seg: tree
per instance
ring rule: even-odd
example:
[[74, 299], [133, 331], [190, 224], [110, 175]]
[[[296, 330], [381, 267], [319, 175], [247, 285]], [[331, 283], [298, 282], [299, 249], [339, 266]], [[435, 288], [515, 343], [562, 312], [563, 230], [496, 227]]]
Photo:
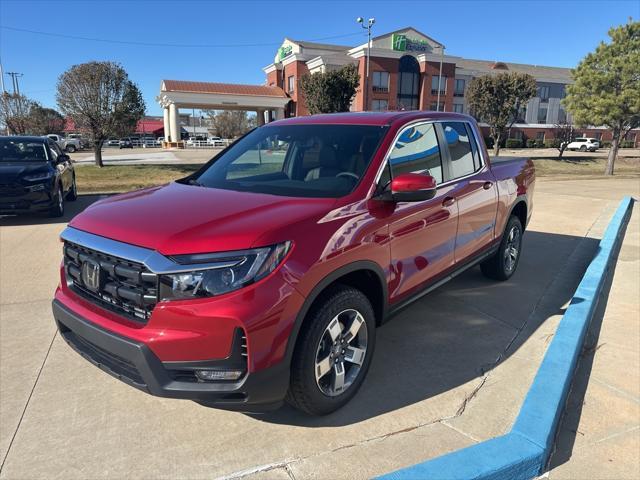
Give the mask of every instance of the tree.
[[28, 133], [35, 135], [45, 135], [51, 133], [61, 134], [63, 132], [65, 125], [65, 119], [59, 112], [54, 109], [44, 107], [37, 103], [34, 103], [28, 114]]
[[306, 100], [307, 108], [311, 114], [324, 113], [344, 112], [349, 111], [353, 98], [359, 85], [359, 74], [356, 65], [349, 64], [339, 69], [323, 73], [316, 73], [309, 75], [303, 75], [300, 79], [300, 88]]
[[573, 125], [569, 122], [565, 121], [555, 125], [553, 130], [554, 134], [554, 144], [559, 152], [558, 159], [562, 159], [564, 151], [569, 143], [573, 141], [574, 137], [574, 130]]
[[493, 141], [495, 156], [499, 155], [501, 141], [506, 138], [506, 133], [512, 126], [516, 120], [520, 111], [530, 99], [536, 95], [537, 89], [535, 78], [530, 75], [515, 72], [490, 75], [474, 78], [470, 83], [468, 89], [468, 99], [471, 110], [477, 119], [489, 124], [491, 137]]
[[253, 128], [253, 124], [246, 111], [209, 111], [207, 113], [211, 120], [212, 125], [217, 135], [223, 138], [234, 138], [244, 134], [250, 129]]
[[15, 135], [24, 135], [28, 133], [29, 127], [29, 115], [31, 110], [35, 103], [23, 95], [5, 92], [0, 95], [0, 123], [8, 129], [8, 133]]
[[59, 77], [56, 97], [58, 105], [62, 112], [73, 119], [77, 127], [87, 131], [94, 145], [96, 166], [103, 167], [101, 150], [104, 140], [111, 136], [125, 135], [135, 129], [137, 122], [144, 116], [145, 106], [140, 90], [129, 78], [126, 72], [119, 64], [112, 62], [97, 62], [96, 61], [73, 66]]
[[607, 126], [613, 133], [605, 174], [613, 175], [615, 162], [621, 141], [630, 129], [638, 127], [640, 122], [640, 22], [630, 21], [625, 25], [611, 28], [608, 33], [611, 39], [610, 43], [601, 42], [594, 52], [588, 54], [573, 71], [574, 84], [568, 86], [564, 104], [572, 114], [575, 122], [581, 126], [585, 125]]

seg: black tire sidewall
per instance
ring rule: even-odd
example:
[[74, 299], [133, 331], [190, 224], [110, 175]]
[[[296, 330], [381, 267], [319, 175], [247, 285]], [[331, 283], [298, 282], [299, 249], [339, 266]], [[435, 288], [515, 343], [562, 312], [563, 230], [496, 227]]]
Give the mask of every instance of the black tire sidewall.
[[[64, 196], [62, 187], [59, 183], [56, 188], [56, 193], [54, 197], [55, 202], [50, 211], [50, 217], [60, 217], [64, 215]], [[60, 197], [62, 199], [60, 203], [59, 202]]]
[[[522, 252], [523, 230], [520, 220], [515, 216], [511, 216], [508, 221], [498, 253], [498, 257], [500, 262], [501, 275], [506, 279], [510, 278], [517, 270]], [[512, 229], [516, 224], [519, 229], [519, 238], [518, 253], [514, 267], [510, 272], [507, 271], [504, 260], [504, 256], [509, 234]]]
[[[314, 415], [323, 415], [333, 412], [347, 403], [357, 392], [361, 386], [366, 376], [372, 360], [375, 348], [375, 315], [371, 304], [365, 295], [358, 290], [350, 287], [340, 287], [335, 289], [309, 312], [309, 323], [303, 326], [304, 330], [294, 354], [294, 362], [298, 364], [292, 369], [292, 383], [296, 382], [298, 386], [302, 387], [304, 399], [297, 406]], [[317, 385], [315, 377], [315, 364], [318, 345], [328, 325], [335, 316], [346, 309], [355, 309], [363, 316], [367, 330], [367, 353], [357, 378], [342, 394], [332, 397], [324, 394]]]

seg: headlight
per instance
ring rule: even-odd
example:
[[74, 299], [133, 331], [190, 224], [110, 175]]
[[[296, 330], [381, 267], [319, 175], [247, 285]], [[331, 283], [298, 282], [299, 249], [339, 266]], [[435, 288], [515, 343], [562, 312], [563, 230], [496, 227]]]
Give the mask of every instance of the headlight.
[[43, 173], [39, 173], [31, 175], [27, 175], [23, 177], [25, 180], [30, 181], [41, 181], [48, 180], [53, 177], [53, 173], [51, 172], [47, 172]]
[[182, 265], [197, 264], [199, 268], [192, 271], [161, 275], [160, 280], [160, 300], [185, 299], [207, 297], [223, 294], [241, 288], [257, 281], [274, 271], [286, 256], [291, 247], [291, 242], [286, 242], [272, 246], [234, 252], [172, 256], [173, 260]]

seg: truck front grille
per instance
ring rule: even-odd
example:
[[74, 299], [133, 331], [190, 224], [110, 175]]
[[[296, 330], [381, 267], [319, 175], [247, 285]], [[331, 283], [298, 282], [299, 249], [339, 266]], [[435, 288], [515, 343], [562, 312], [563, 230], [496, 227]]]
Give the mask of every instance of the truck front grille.
[[[64, 265], [66, 277], [70, 288], [76, 293], [86, 299], [96, 304], [137, 322], [147, 322], [158, 300], [158, 276], [147, 269], [144, 265], [100, 252], [69, 242], [64, 243]], [[84, 264], [99, 265], [98, 273], [94, 273], [93, 281], [88, 283], [87, 275], [83, 276], [83, 268], [87, 268]], [[95, 275], [99, 276], [96, 283]]]

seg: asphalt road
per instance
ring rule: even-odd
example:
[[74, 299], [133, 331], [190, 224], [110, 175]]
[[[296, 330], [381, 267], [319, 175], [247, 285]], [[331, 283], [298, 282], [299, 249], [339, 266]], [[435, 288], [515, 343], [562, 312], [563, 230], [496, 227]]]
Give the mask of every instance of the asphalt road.
[[[82, 196], [75, 204], [68, 204], [66, 218], [58, 221], [40, 217], [1, 218], [0, 228], [0, 478], [249, 478], [254, 479], [367, 478], [504, 433], [510, 428], [564, 308], [590, 260], [608, 220], [622, 194], [640, 195], [638, 179], [627, 180], [539, 181], [536, 189], [534, 217], [524, 238], [524, 251], [518, 271], [508, 283], [489, 282], [474, 268], [404, 310], [379, 330], [374, 361], [365, 385], [351, 403], [337, 413], [321, 418], [309, 418], [287, 407], [268, 415], [254, 416], [206, 408], [192, 402], [154, 398], [117, 381], [80, 358], [57, 336], [49, 305], [57, 282], [62, 248], [57, 238], [68, 219], [96, 199]], [[612, 424], [597, 431], [603, 450], [623, 433], [633, 436], [626, 449], [633, 448], [639, 436], [632, 409], [631, 425]], [[573, 442], [569, 431], [564, 456], [559, 457], [557, 468], [568, 468], [581, 444]], [[628, 382], [636, 380], [640, 357], [637, 343], [629, 348]], [[627, 289], [618, 289], [616, 304], [625, 303], [637, 314], [639, 298]], [[637, 466], [614, 451], [607, 455], [622, 464], [621, 475], [634, 479]], [[615, 387], [640, 405], [638, 388], [622, 379]], [[605, 473], [606, 463], [588, 473]], [[633, 275], [633, 269], [624, 269], [623, 275]]]

